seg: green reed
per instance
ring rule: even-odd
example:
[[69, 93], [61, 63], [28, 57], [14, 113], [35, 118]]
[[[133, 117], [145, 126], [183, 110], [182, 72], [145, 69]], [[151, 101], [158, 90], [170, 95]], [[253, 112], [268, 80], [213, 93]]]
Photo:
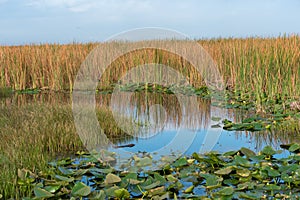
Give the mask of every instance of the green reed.
[[[283, 96], [296, 97], [300, 96], [300, 82], [299, 78], [300, 74], [300, 37], [296, 35], [294, 36], [285, 36], [274, 38], [219, 39], [205, 40], [198, 41], [211, 56], [218, 65], [220, 71], [228, 88], [245, 92], [253, 91], [257, 87], [259, 87], [260, 92], [271, 98], [279, 94]], [[97, 43], [81, 44], [76, 43], [67, 45], [51, 44], [16, 46], [4, 46], [0, 47], [0, 87], [11, 87], [17, 90], [29, 88], [48, 88], [52, 90], [69, 90], [73, 88], [74, 80], [79, 67], [87, 56], [97, 45], [102, 45]], [[130, 69], [135, 66], [147, 63], [158, 63], [167, 65], [172, 67], [185, 76], [191, 84], [199, 86], [204, 84], [202, 77], [189, 63], [180, 57], [160, 50], [150, 49], [143, 49], [143, 50], [132, 52], [119, 58], [106, 70], [104, 75], [101, 80], [102, 86], [115, 82]], [[262, 77], [259, 83], [256, 77]], [[190, 48], [186, 51], [195, 51]]]

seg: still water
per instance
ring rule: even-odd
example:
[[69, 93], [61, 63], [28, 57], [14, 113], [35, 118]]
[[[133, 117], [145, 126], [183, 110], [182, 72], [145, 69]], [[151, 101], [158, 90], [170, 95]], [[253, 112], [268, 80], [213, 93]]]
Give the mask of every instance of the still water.
[[[124, 92], [117, 95], [107, 94], [96, 94], [96, 107], [106, 107], [110, 108], [118, 125], [126, 134], [112, 139], [109, 150], [133, 153], [138, 152], [150, 152], [167, 155], [173, 152], [190, 155], [194, 152], [201, 152], [214, 151], [223, 152], [240, 149], [241, 147], [245, 147], [257, 152], [267, 145], [271, 145], [274, 149], [280, 149], [279, 145], [293, 142], [296, 138], [274, 131], [249, 132], [245, 131], [226, 131], [222, 129], [222, 120], [227, 119], [235, 122], [239, 122], [245, 118], [250, 117], [254, 113], [239, 110], [227, 109], [212, 106], [212, 100], [195, 97], [190, 97], [143, 92], [137, 93], [128, 93]], [[39, 103], [56, 104], [72, 104], [72, 100], [69, 93], [41, 93], [37, 94], [24, 94], [14, 95], [9, 98], [1, 99], [1, 104], [7, 106]], [[122, 118], [127, 118], [126, 123], [122, 122]], [[125, 146], [120, 148], [115, 147]], [[126, 145], [131, 145], [127, 148]]]

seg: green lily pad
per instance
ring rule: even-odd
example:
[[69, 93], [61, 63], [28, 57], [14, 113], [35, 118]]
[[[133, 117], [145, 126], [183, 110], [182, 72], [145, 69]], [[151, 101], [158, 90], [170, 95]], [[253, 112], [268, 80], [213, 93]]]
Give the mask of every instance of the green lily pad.
[[139, 167], [151, 166], [152, 164], [152, 159], [148, 157], [143, 157], [145, 158], [140, 158], [137, 162], [136, 166]]
[[273, 184], [269, 184], [265, 186], [265, 189], [270, 191], [277, 190], [281, 190], [281, 187], [277, 185]]
[[223, 196], [228, 196], [233, 194], [234, 193], [234, 189], [231, 187], [224, 187], [224, 188], [218, 191], [217, 194]]
[[267, 146], [263, 148], [265, 149], [262, 150], [262, 153], [266, 155], [271, 156], [277, 153], [276, 152], [271, 146]]
[[74, 173], [72, 170], [68, 169], [64, 168], [66, 167], [59, 166], [58, 169], [62, 174], [68, 176], [69, 175], [73, 175]]
[[300, 168], [300, 166], [297, 164], [290, 164], [285, 166], [283, 165], [279, 167], [279, 171], [282, 173], [290, 173], [295, 171]]
[[268, 174], [268, 176], [273, 177], [281, 176], [280, 175], [280, 173], [276, 170], [268, 166], [267, 166], [263, 168], [263, 170], [267, 170]]
[[165, 188], [166, 187], [162, 186], [160, 187], [159, 187], [152, 189], [148, 191], [149, 197], [151, 197], [157, 195], [161, 195], [166, 193]]
[[250, 161], [251, 160], [255, 162], [259, 162], [265, 159], [265, 155], [257, 155], [250, 157]]
[[110, 173], [108, 175], [107, 173], [105, 180], [105, 184], [112, 184], [116, 183], [121, 182], [121, 178], [118, 176], [114, 174]]
[[220, 169], [216, 171], [215, 170], [215, 174], [220, 175], [226, 175], [231, 173], [232, 171], [232, 166], [228, 166], [230, 167], [227, 167]]
[[45, 198], [49, 198], [54, 196], [55, 195], [49, 192], [44, 189], [37, 187], [35, 187], [34, 190], [34, 194], [36, 198], [41, 198], [39, 199]]
[[114, 191], [116, 197], [120, 199], [129, 199], [130, 198], [130, 194], [126, 189], [122, 188], [120, 189], [118, 189]]
[[143, 180], [138, 180], [137, 174], [135, 173], [130, 173], [126, 175], [122, 180], [123, 180], [130, 184], [135, 185], [139, 184], [143, 182]]
[[238, 155], [237, 154], [234, 158], [234, 162], [237, 166], [238, 165], [245, 167], [251, 167], [252, 166], [250, 162], [246, 159]]
[[174, 177], [174, 176], [170, 174], [171, 175], [167, 175], [167, 177], [166, 177], [168, 181], [173, 182], [179, 181], [178, 180], [178, 179]]
[[291, 152], [294, 152], [300, 149], [300, 144], [294, 143], [296, 144], [292, 144], [289, 148], [288, 150]]
[[55, 175], [55, 178], [58, 180], [68, 182], [73, 182], [74, 181], [74, 177], [69, 177], [71, 178], [67, 177], [58, 175]]
[[246, 169], [237, 169], [236, 172], [239, 176], [243, 177], [247, 177], [251, 174], [250, 170]]
[[179, 159], [174, 162], [176, 163], [173, 163], [173, 166], [176, 167], [181, 167], [187, 165], [188, 163], [186, 158], [179, 158]]
[[154, 175], [154, 179], [158, 181], [160, 181], [161, 184], [165, 184], [166, 183], [166, 179], [162, 176], [159, 174], [155, 172]]
[[220, 181], [222, 181], [222, 178], [219, 177], [215, 175], [211, 174], [200, 174], [201, 177], [205, 178], [206, 182], [206, 186], [218, 186]]
[[237, 190], [244, 190], [248, 188], [249, 184], [250, 183], [242, 183], [237, 185]]
[[88, 198], [92, 200], [105, 200], [106, 198], [106, 196], [104, 190], [99, 190], [101, 191], [95, 191], [91, 192], [91, 193]]
[[105, 194], [110, 197], [115, 197], [115, 190], [121, 189], [117, 186], [113, 186], [111, 187], [110, 187], [106, 189], [105, 190]]
[[224, 184], [229, 186], [236, 185], [241, 182], [239, 180], [230, 178], [231, 179], [225, 179], [223, 182]]
[[243, 147], [239, 150], [245, 155], [245, 156], [249, 158], [255, 156], [256, 154], [251, 150], [247, 148]]
[[52, 193], [54, 193], [61, 188], [61, 185], [50, 185], [52, 186], [47, 186], [42, 189], [44, 189], [49, 192]]
[[251, 118], [247, 118], [243, 120], [242, 119], [242, 123], [250, 123], [256, 121], [257, 118], [255, 117], [249, 117]]
[[143, 185], [143, 189], [148, 190], [156, 187], [161, 185], [161, 182], [160, 181], [156, 181], [148, 185], [144, 186]]
[[281, 179], [286, 182], [289, 183], [293, 182], [294, 180], [293, 176], [288, 175], [288, 174], [285, 173], [281, 175]]
[[113, 172], [113, 168], [93, 168], [95, 167], [89, 169], [90, 172], [95, 172], [99, 173], [108, 174], [112, 172]]
[[183, 191], [185, 192], [183, 193], [192, 193], [194, 189], [194, 185], [192, 185]]
[[227, 152], [226, 152], [222, 155], [227, 156], [232, 156], [236, 155], [239, 151], [229, 151]]
[[89, 195], [91, 192], [91, 188], [83, 183], [81, 182], [77, 182], [79, 183], [76, 183], [71, 192], [72, 195], [74, 196], [78, 196], [83, 197]]

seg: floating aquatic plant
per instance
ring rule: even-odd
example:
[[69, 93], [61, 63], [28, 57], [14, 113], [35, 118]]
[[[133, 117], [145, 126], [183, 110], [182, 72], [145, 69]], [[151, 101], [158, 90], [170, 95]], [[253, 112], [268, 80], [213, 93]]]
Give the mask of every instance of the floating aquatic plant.
[[[300, 152], [300, 144], [288, 144], [281, 147], [289, 150], [292, 155], [285, 157], [278, 157], [275, 155], [282, 152], [267, 146], [257, 154], [246, 148], [241, 148], [240, 150], [227, 152], [222, 154], [215, 152], [204, 154], [193, 153], [191, 157], [182, 157], [173, 163], [165, 165], [162, 168], [155, 171], [139, 171], [140, 165], [129, 163], [127, 167], [129, 169], [133, 167], [136, 171], [124, 170], [126, 171], [119, 171], [102, 162], [95, 158], [95, 154], [91, 154], [79, 152], [78, 157], [72, 159], [68, 158], [51, 162], [47, 171], [41, 171], [34, 173], [24, 169], [19, 170], [19, 179], [18, 183], [21, 187], [25, 182], [32, 191], [31, 198], [44, 199], [70, 198], [107, 199], [113, 198], [118, 199], [141, 198], [164, 199], [193, 198], [220, 199], [259, 199], [264, 198], [297, 199], [300, 195], [300, 190], [298, 186], [300, 183], [300, 167], [299, 162], [300, 158], [297, 152]], [[145, 165], [151, 165], [151, 159], [150, 162]]]

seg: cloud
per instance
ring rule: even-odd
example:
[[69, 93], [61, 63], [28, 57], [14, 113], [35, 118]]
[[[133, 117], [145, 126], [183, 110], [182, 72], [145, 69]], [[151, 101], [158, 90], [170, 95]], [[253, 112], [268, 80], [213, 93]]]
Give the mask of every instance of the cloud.
[[39, 9], [45, 9], [49, 8], [56, 9], [60, 8], [62, 9], [66, 9], [72, 12], [83, 12], [87, 11], [95, 5], [97, 1], [91, 0], [90, 1], [84, 0], [53, 0], [49, 1], [45, 0], [32, 0], [26, 5], [32, 7]]
[[[66, 9], [72, 12], [84, 12], [88, 11], [92, 9], [96, 9], [99, 11], [105, 12], [110, 11], [108, 12], [115, 11], [125, 11], [129, 12], [136, 11], [144, 11], [150, 7], [151, 1], [147, 0], [50, 0], [52, 1], [44, 0], [32, 0], [26, 5], [32, 7], [33, 7], [37, 9], [45, 9], [49, 8], [54, 9]], [[3, 1], [5, 0], [0, 0], [0, 2]]]

